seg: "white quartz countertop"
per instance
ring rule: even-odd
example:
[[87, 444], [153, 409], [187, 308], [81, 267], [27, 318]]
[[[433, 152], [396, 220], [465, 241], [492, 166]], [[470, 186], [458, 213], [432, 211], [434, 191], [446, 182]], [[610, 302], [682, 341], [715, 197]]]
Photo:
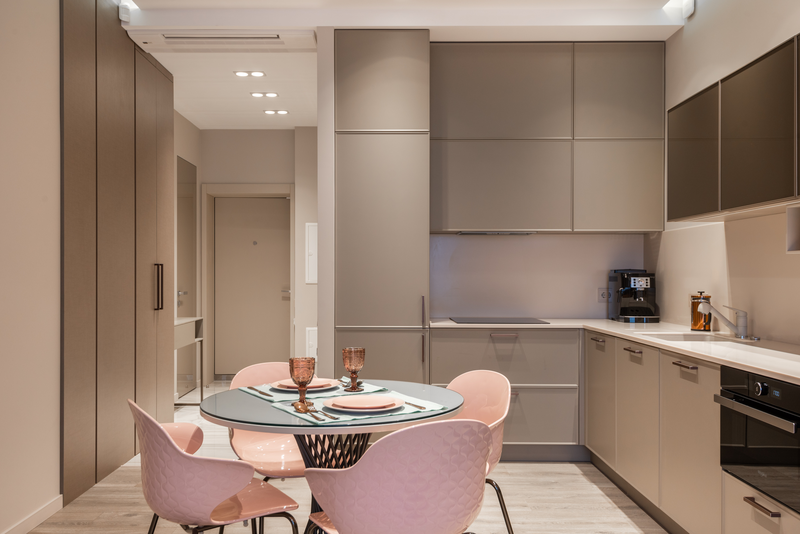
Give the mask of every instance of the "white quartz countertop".
[[725, 332], [710, 332], [718, 336], [725, 336], [731, 340], [709, 342], [705, 341], [668, 341], [649, 336], [646, 334], [691, 333], [690, 327], [667, 323], [631, 324], [602, 319], [541, 319], [550, 323], [546, 325], [514, 324], [457, 324], [448, 319], [439, 319], [431, 318], [431, 329], [513, 329], [517, 330], [538, 329], [584, 329], [644, 344], [701, 360], [729, 366], [800, 385], [800, 346], [772, 341], [740, 342]]

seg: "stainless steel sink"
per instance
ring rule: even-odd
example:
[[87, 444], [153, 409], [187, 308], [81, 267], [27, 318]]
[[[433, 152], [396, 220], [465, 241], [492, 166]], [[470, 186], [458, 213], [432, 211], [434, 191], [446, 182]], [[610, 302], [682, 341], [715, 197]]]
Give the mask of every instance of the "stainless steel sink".
[[660, 340], [670, 342], [746, 342], [749, 340], [742, 340], [731, 337], [699, 332], [697, 333], [686, 333], [664, 334], [643, 334], [645, 336]]

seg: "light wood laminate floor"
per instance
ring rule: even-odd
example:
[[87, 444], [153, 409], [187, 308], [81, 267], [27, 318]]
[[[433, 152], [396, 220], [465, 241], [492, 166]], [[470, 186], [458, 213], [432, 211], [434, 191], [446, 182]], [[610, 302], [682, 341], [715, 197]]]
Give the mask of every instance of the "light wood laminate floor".
[[[491, 475], [502, 488], [516, 534], [553, 533], [600, 534], [665, 533], [658, 525], [590, 463], [501, 463]], [[152, 515], [142, 496], [139, 463], [136, 457], [34, 530], [33, 534], [71, 533], [101, 534], [146, 534]], [[236, 458], [228, 445], [227, 429], [208, 423], [200, 417], [197, 406], [176, 408], [175, 420], [193, 422], [201, 426], [205, 434], [204, 445], [196, 454], [205, 456]], [[482, 512], [470, 530], [478, 534], [502, 534], [506, 532], [494, 490], [487, 486]], [[310, 494], [304, 478], [270, 481], [277, 487], [288, 494], [301, 505], [293, 514], [303, 530], [310, 510]], [[288, 534], [292, 531], [284, 518], [267, 519], [268, 533]], [[161, 520], [156, 531], [160, 534], [178, 534], [184, 532], [178, 525]], [[224, 532], [246, 534], [251, 531], [240, 523], [226, 528]]]

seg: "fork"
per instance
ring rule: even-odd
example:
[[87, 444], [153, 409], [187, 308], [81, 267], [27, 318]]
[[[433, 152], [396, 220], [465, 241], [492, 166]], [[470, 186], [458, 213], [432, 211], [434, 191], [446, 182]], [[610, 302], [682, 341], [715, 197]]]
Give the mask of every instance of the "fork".
[[309, 412], [322, 414], [323, 415], [333, 420], [337, 420], [340, 418], [339, 417], [331, 415], [326, 412], [319, 410], [312, 404], [307, 404], [307, 405]]

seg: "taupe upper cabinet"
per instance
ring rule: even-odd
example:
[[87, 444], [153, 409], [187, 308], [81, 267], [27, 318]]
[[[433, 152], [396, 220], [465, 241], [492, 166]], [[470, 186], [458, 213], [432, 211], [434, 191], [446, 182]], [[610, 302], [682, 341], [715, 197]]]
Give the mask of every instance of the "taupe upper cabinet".
[[572, 133], [572, 44], [528, 43], [433, 43], [431, 47], [431, 139], [571, 139]]
[[572, 144], [571, 140], [432, 140], [431, 145], [431, 206], [431, 232], [476, 231], [488, 229], [503, 230], [571, 230], [572, 194], [571, 172]]
[[340, 30], [335, 32], [335, 127], [337, 131], [392, 130], [421, 130], [427, 132], [429, 128], [430, 112], [429, 103], [430, 55], [429, 34], [427, 30]]
[[575, 43], [574, 134], [576, 138], [664, 138], [664, 43], [657, 42], [633, 43]]
[[664, 142], [660, 139], [640, 139], [636, 140], [586, 140], [574, 142], [574, 231], [663, 231], [663, 208]]
[[337, 134], [336, 145], [336, 285], [335, 312], [337, 326], [424, 326], [427, 314], [422, 307], [427, 304], [429, 277], [429, 135], [404, 133]]
[[723, 210], [795, 196], [794, 152], [795, 148], [795, 69], [794, 40], [781, 46], [755, 62], [722, 81], [721, 88], [721, 206]]
[[719, 208], [719, 87], [715, 85], [669, 111], [668, 116], [668, 140], [669, 144], [668, 159], [668, 220], [674, 220], [714, 212]]

